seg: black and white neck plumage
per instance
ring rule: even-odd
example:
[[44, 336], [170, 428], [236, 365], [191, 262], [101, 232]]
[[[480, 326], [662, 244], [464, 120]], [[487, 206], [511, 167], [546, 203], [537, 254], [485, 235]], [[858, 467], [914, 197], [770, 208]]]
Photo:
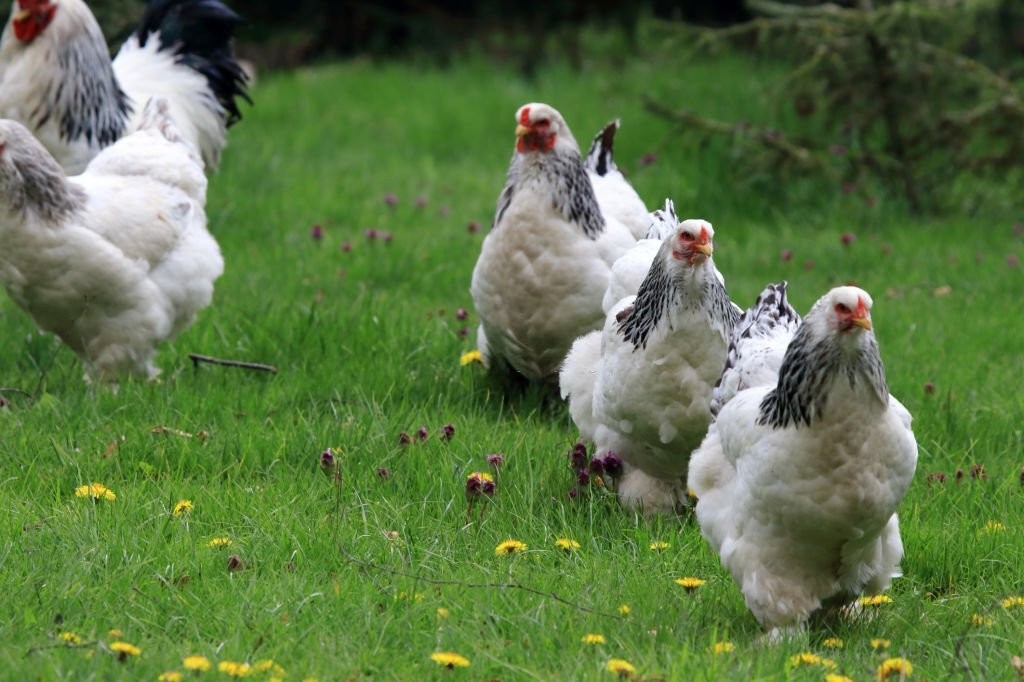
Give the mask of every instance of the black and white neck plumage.
[[605, 230], [605, 222], [579, 152], [578, 146], [568, 126], [559, 112], [552, 107], [542, 103], [532, 103], [521, 106], [516, 114], [516, 150], [510, 163], [506, 185], [500, 195], [493, 225], [497, 225], [511, 202], [514, 194], [525, 183], [539, 180], [549, 187], [553, 207], [565, 220], [577, 225], [588, 238], [595, 239]]
[[663, 319], [669, 318], [672, 311], [702, 311], [715, 327], [719, 328], [724, 338], [728, 336], [739, 317], [739, 312], [731, 302], [712, 259], [714, 230], [710, 223], [703, 220], [689, 219], [679, 223], [664, 240], [631, 306], [621, 311], [618, 316], [618, 332], [637, 349], [645, 348], [651, 333]]
[[86, 197], [81, 188], [68, 182], [63, 169], [25, 127], [14, 121], [0, 119], [0, 203], [5, 204], [0, 214], [7, 213], [4, 219], [0, 219], [0, 234], [4, 233], [9, 225], [8, 217], [13, 218], [16, 225], [31, 215], [51, 224], [65, 219], [84, 205]]
[[878, 402], [880, 410], [888, 405], [889, 398], [884, 369], [876, 339], [873, 333], [870, 312], [873, 299], [864, 291], [851, 285], [833, 289], [815, 303], [803, 320], [785, 354], [776, 387], [761, 402], [758, 423], [775, 428], [809, 426], [823, 415], [827, 405], [830, 392], [836, 382], [846, 382], [850, 389]]
[[772, 385], [776, 383], [783, 358], [793, 335], [800, 325], [801, 318], [787, 300], [787, 281], [776, 284], [768, 284], [750, 308], [745, 311], [733, 329], [729, 339], [726, 363], [721, 376], [713, 389], [711, 405], [712, 414], [717, 415], [722, 406], [739, 391], [759, 385]]
[[240, 118], [236, 98], [248, 99], [243, 71], [232, 55], [231, 36], [241, 19], [219, 0], [149, 0], [140, 27], [121, 47], [113, 62], [97, 21], [84, 0], [18, 0], [0, 42], [0, 117], [17, 120], [30, 129], [70, 175], [81, 173], [90, 160], [104, 148], [137, 129], [143, 106], [153, 96], [165, 97], [178, 127], [201, 153], [207, 168], [215, 168], [226, 143], [226, 128]]
[[[50, 3], [51, 12], [28, 35], [28, 40], [18, 38], [16, 33], [5, 32], [4, 61], [11, 62], [24, 58], [35, 60], [30, 66], [43, 86], [35, 90], [26, 110], [29, 119], [22, 122], [37, 129], [52, 121], [58, 128], [61, 140], [68, 141], [83, 139], [90, 145], [107, 146], [121, 137], [125, 130], [131, 110], [128, 98], [117, 82], [101, 29], [88, 7], [79, 0]], [[5, 82], [5, 87], [18, 87]]]

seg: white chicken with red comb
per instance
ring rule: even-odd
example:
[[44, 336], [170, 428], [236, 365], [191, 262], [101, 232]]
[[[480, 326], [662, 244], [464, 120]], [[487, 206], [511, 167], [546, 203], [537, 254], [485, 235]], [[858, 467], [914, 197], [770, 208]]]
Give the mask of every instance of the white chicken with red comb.
[[[690, 465], [688, 484], [697, 497], [696, 514], [703, 534], [737, 582], [752, 613], [768, 632], [770, 640], [802, 628], [813, 614], [849, 604], [862, 594], [874, 595], [886, 590], [899, 571], [903, 550], [896, 511], [910, 484], [916, 468], [917, 450], [909, 412], [889, 392], [871, 318], [872, 298], [862, 289], [846, 285], [829, 291], [806, 314], [789, 343], [775, 382], [740, 390], [724, 403]], [[753, 352], [746, 357], [761, 363], [765, 356]]]
[[603, 330], [591, 333], [575, 341], [560, 373], [561, 394], [568, 399], [570, 413], [584, 440], [592, 441], [599, 457], [613, 451], [623, 462], [623, 474], [614, 484], [622, 505], [650, 514], [677, 511], [686, 506], [686, 473], [691, 452], [700, 444], [711, 420], [710, 403], [713, 387], [725, 363], [728, 337], [740, 314], [731, 302], [712, 259], [714, 230], [708, 221], [693, 219], [676, 223], [663, 240], [636, 295], [621, 300], [609, 311]]
[[601, 326], [604, 319], [601, 303], [613, 262], [636, 242], [632, 234], [623, 223], [602, 214], [576, 142], [562, 115], [550, 105], [530, 102], [516, 111], [516, 145], [491, 230], [485, 239], [472, 275], [471, 294], [481, 321], [476, 342], [487, 365], [494, 368], [508, 366], [532, 381], [553, 381], [569, 347], [576, 338]]
[[0, 117], [18, 121], [32, 132], [69, 175], [79, 173], [104, 148], [136, 130], [143, 118], [143, 106], [154, 96], [162, 97], [182, 136], [200, 152], [207, 171], [216, 167], [226, 143], [227, 128], [242, 117], [235, 100], [248, 98], [245, 86], [246, 76], [233, 56], [232, 35], [242, 19], [219, 0], [149, 0], [137, 30], [124, 42], [113, 61], [96, 18], [83, 0], [15, 0], [9, 21], [0, 37]]

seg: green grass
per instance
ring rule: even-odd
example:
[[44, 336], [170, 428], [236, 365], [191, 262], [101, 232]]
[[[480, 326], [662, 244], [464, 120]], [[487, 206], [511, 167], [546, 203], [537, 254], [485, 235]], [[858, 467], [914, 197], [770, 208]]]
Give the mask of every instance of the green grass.
[[[643, 110], [644, 93], [721, 117], [763, 117], [775, 67], [728, 57], [680, 68], [653, 54], [618, 67], [594, 60], [580, 74], [555, 64], [531, 85], [503, 68], [472, 58], [447, 70], [352, 62], [264, 77], [210, 187], [208, 213], [228, 264], [212, 305], [184, 335], [161, 349], [162, 381], [124, 383], [117, 392], [87, 387], [78, 361], [5, 299], [0, 304], [0, 385], [22, 389], [0, 413], [0, 669], [12, 679], [154, 679], [192, 653], [217, 661], [274, 659], [295, 679], [609, 679], [608, 658], [628, 659], [646, 680], [823, 679], [821, 668], [788, 669], [788, 657], [806, 650], [830, 657], [854, 680], [870, 680], [883, 656], [871, 650], [871, 638], [890, 639], [888, 654], [912, 661], [915, 679], [1012, 679], [1009, 657], [1024, 654], [1024, 608], [1002, 609], [1000, 599], [1024, 593], [1024, 491], [1021, 487], [1024, 356], [1020, 351], [1022, 271], [1005, 261], [1024, 247], [1011, 225], [1022, 217], [994, 207], [987, 215], [913, 220], [883, 193], [876, 207], [813, 182], [790, 198], [745, 175], [724, 146], [697, 147]], [[457, 321], [456, 308], [472, 309], [468, 281], [511, 155], [514, 110], [531, 99], [559, 106], [582, 145], [608, 118], [623, 118], [616, 155], [651, 206], [672, 195], [681, 214], [709, 218], [716, 226], [716, 260], [735, 300], [748, 305], [766, 281], [789, 279], [793, 302], [801, 312], [837, 282], [856, 281], [875, 295], [873, 315], [892, 391], [913, 412], [921, 456], [918, 476], [902, 508], [906, 573], [874, 616], [834, 623], [776, 647], [758, 646], [760, 630], [691, 519], [649, 521], [627, 514], [601, 489], [571, 502], [564, 453], [576, 436], [565, 409], [535, 391], [505, 391], [476, 365], [459, 367], [477, 320]], [[467, 523], [463, 481], [495, 452], [506, 454], [496, 499]], [[190, 364], [188, 352], [271, 363], [277, 375]], [[338, 447], [344, 482], [339, 489], [318, 470], [319, 452]], [[455, 651], [472, 660], [468, 670], [445, 671], [429, 660], [433, 651]], [[118, 499], [94, 504], [73, 494], [90, 480], [110, 486]], [[108, 650], [113, 628], [143, 652], [121, 663]], [[955, 469], [984, 464], [988, 479], [952, 482]], [[530, 550], [508, 558], [494, 555], [506, 537], [524, 541]], [[430, 438], [402, 448], [397, 437], [422, 426]], [[673, 582], [682, 575], [708, 581], [691, 595]], [[192, 515], [176, 518], [169, 513], [180, 498], [193, 500]], [[727, 639], [734, 653], [714, 657], [707, 647]], [[392, 233], [392, 242], [364, 238], [367, 227]], [[559, 536], [579, 541], [578, 552], [556, 550]], [[59, 632], [80, 634], [83, 644], [65, 647]], [[604, 645], [582, 645], [585, 633], [604, 634]], [[446, 422], [457, 428], [448, 443], [437, 435]], [[927, 473], [948, 473], [946, 484], [926, 483]], [[228, 549], [206, 546], [216, 536], [232, 539]], [[832, 634], [846, 642], [838, 651], [822, 644]], [[992, 619], [990, 626], [970, 626], [972, 613]], [[656, 151], [658, 162], [640, 169], [637, 160]], [[1003, 532], [981, 532], [989, 520], [1005, 524]], [[321, 242], [309, 236], [313, 223], [325, 227]], [[848, 248], [839, 243], [844, 230], [858, 237]], [[227, 570], [234, 554], [244, 570]]]

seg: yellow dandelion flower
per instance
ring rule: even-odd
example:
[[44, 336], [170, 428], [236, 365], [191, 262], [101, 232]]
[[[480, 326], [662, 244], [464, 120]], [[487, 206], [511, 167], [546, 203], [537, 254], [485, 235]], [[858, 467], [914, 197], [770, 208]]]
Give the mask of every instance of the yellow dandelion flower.
[[467, 481], [471, 479], [476, 478], [481, 482], [493, 482], [493, 477], [489, 473], [485, 472], [475, 471], [467, 476]]
[[825, 682], [853, 682], [852, 678], [841, 674], [833, 673], [828, 673], [825, 677]]
[[558, 538], [555, 542], [556, 547], [566, 551], [578, 550], [582, 546], [577, 541], [567, 538]]
[[840, 649], [844, 648], [844, 642], [841, 638], [835, 637], [830, 637], [822, 640], [822, 646], [826, 648], [836, 649]]
[[709, 647], [709, 652], [715, 655], [721, 655], [733, 652], [735, 648], [734, 644], [728, 641], [721, 641], [715, 643]]
[[676, 583], [680, 585], [690, 594], [707, 582], [702, 579], [694, 577], [684, 577], [675, 580]]
[[222, 661], [217, 665], [217, 670], [232, 677], [243, 677], [248, 675], [251, 671], [251, 667], [248, 663], [232, 661]]
[[1003, 599], [1001, 602], [1001, 604], [1004, 609], [1008, 609], [1016, 607], [1024, 608], [1024, 597], [1018, 596], [1013, 596]]
[[619, 614], [623, 616], [628, 616], [631, 612], [631, 607], [627, 604], [621, 604], [617, 609]]
[[185, 515], [191, 514], [193, 507], [192, 501], [188, 499], [182, 499], [175, 504], [172, 510], [173, 516], [178, 517]]
[[123, 634], [122, 630], [118, 628], [113, 628], [107, 631], [107, 636], [111, 639], [117, 640], [121, 638]]
[[450, 613], [448, 609], [440, 606], [437, 610], [437, 617], [440, 619], [445, 619], [449, 617]]
[[218, 537], [210, 540], [207, 544], [208, 547], [213, 548], [221, 548], [230, 546], [232, 544], [232, 540], [227, 537]]
[[527, 548], [526, 544], [518, 540], [512, 539], [508, 539], [498, 545], [495, 550], [495, 555], [509, 555], [524, 552]]
[[882, 638], [874, 638], [869, 641], [871, 645], [874, 650], [883, 650], [888, 649], [891, 643], [890, 640]]
[[612, 658], [608, 662], [606, 667], [608, 671], [623, 678], [630, 678], [636, 671], [635, 667], [625, 660], [624, 659]]
[[984, 627], [989, 626], [993, 624], [993, 619], [989, 617], [985, 616], [981, 614], [972, 614], [970, 621], [971, 625], [978, 627]]
[[865, 606], [880, 606], [884, 604], [892, 603], [892, 598], [886, 595], [875, 595], [871, 596], [864, 596], [859, 598], [860, 605]]
[[183, 658], [183, 666], [186, 670], [198, 672], [202, 672], [210, 670], [212, 664], [205, 656], [197, 655], [194, 655]]
[[454, 652], [435, 652], [430, 655], [431, 660], [440, 665], [449, 669], [457, 667], [467, 667], [471, 664], [468, 659]]
[[177, 671], [168, 671], [161, 673], [158, 677], [158, 682], [181, 682], [183, 676], [181, 672]]
[[273, 659], [261, 659], [253, 663], [251, 667], [254, 672], [267, 672], [272, 670], [277, 665]]
[[1006, 526], [998, 521], [988, 520], [981, 529], [981, 532], [991, 534], [1006, 531]]
[[475, 349], [461, 354], [459, 362], [461, 366], [465, 366], [475, 362], [482, 364], [484, 363], [483, 357], [481, 351]]
[[58, 637], [69, 644], [75, 645], [82, 643], [82, 638], [78, 634], [71, 631], [64, 631], [59, 633]]
[[303, 678], [302, 682], [319, 682], [318, 678], [314, 676], [309, 676]]
[[898, 679], [905, 679], [910, 677], [914, 668], [911, 663], [905, 659], [901, 658], [891, 658], [886, 660], [877, 668], [877, 680], [886, 680], [894, 676]]
[[109, 646], [112, 651], [118, 653], [120, 660], [124, 660], [129, 656], [139, 656], [141, 652], [141, 649], [127, 642], [121, 641], [114, 641]]
[[102, 500], [112, 501], [116, 499], [116, 494], [101, 483], [94, 482], [87, 485], [81, 486], [75, 489], [74, 494], [78, 497], [90, 497], [95, 500]]
[[815, 654], [808, 652], [803, 652], [791, 656], [788, 660], [788, 665], [793, 668], [803, 666], [820, 666], [830, 670], [836, 668], [837, 664], [830, 659], [821, 657]]
[[604, 636], [600, 634], [588, 633], [581, 638], [582, 643], [591, 645], [604, 644], [606, 640]]
[[663, 541], [656, 541], [649, 544], [649, 549], [653, 551], [660, 551], [670, 548], [670, 543]]

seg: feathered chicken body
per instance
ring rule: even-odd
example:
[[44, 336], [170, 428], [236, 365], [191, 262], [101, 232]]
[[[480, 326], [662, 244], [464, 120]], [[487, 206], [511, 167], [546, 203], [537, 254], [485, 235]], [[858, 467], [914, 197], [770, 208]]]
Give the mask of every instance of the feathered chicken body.
[[507, 364], [531, 380], [553, 380], [573, 339], [602, 325], [601, 297], [608, 283], [611, 266], [635, 241], [626, 226], [601, 214], [574, 138], [560, 113], [546, 104], [530, 103], [517, 110], [517, 141], [505, 188], [500, 195], [494, 223], [483, 244], [472, 278], [471, 293], [481, 320], [477, 344], [490, 365]]
[[610, 278], [602, 302], [602, 309], [606, 314], [622, 299], [636, 294], [647, 275], [651, 265], [661, 246], [663, 241], [679, 223], [672, 200], [665, 199], [665, 209], [660, 209], [648, 214], [646, 232], [629, 250], [616, 260], [612, 267]]
[[593, 440], [598, 452], [614, 451], [623, 459], [624, 473], [615, 486], [623, 505], [649, 512], [672, 511], [684, 502], [687, 467], [690, 454], [699, 444], [711, 419], [709, 408], [712, 387], [725, 361], [728, 335], [740, 315], [730, 301], [712, 259], [713, 226], [702, 220], [688, 220], [678, 223], [662, 243], [636, 296], [621, 300], [608, 315], [603, 329], [576, 340], [560, 374], [562, 397], [568, 397], [570, 413], [585, 439]]
[[774, 636], [802, 626], [817, 610], [849, 603], [861, 593], [876, 594], [885, 590], [898, 573], [903, 552], [896, 511], [909, 486], [916, 467], [917, 449], [908, 411], [888, 393], [883, 365], [871, 326], [871, 297], [861, 289], [847, 286], [831, 290], [811, 308], [788, 345], [776, 382], [742, 390], [724, 404], [691, 462], [689, 484], [697, 496], [696, 514], [703, 533], [739, 585], [754, 616]]
[[712, 414], [717, 415], [723, 405], [741, 390], [764, 385], [775, 385], [787, 347], [800, 323], [800, 316], [789, 303], [786, 296], [787, 282], [769, 284], [761, 293], [752, 307], [745, 312], [733, 330], [729, 342], [726, 364], [721, 377], [713, 389], [711, 406]]
[[68, 178], [58, 164], [21, 124], [0, 120], [0, 279], [13, 300], [33, 317], [38, 326], [59, 336], [83, 361], [91, 377], [110, 380], [129, 373], [151, 378], [160, 371], [151, 363], [158, 344], [181, 332], [211, 300], [214, 280], [224, 271], [219, 247], [207, 231], [204, 208], [207, 183], [200, 158], [175, 128], [164, 100], [153, 100], [145, 107], [138, 131], [103, 150], [80, 176]]
[[613, 156], [614, 138], [620, 126], [619, 120], [610, 121], [595, 137], [584, 160], [584, 165], [593, 186], [595, 195], [602, 212], [606, 216], [617, 219], [627, 227], [636, 239], [644, 239], [647, 235], [650, 223], [649, 213], [643, 201], [615, 163]]
[[199, 150], [208, 169], [216, 167], [226, 143], [226, 128], [241, 117], [235, 99], [247, 98], [244, 73], [232, 55], [230, 40], [240, 18], [218, 0], [151, 0], [136, 32], [123, 44], [113, 62], [95, 18], [83, 0], [17, 0], [0, 40], [0, 117], [17, 120], [30, 129], [69, 174], [78, 174], [101, 149], [137, 129], [143, 114], [143, 105], [153, 96], [164, 97], [181, 135]]

